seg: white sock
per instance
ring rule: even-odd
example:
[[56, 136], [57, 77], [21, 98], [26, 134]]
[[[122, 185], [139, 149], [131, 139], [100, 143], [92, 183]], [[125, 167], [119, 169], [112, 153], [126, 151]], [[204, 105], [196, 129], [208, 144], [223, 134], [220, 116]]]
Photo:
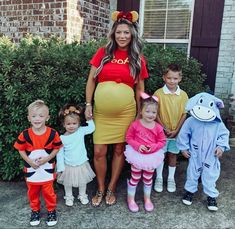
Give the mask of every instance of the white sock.
[[172, 167], [168, 166], [168, 179], [174, 180], [174, 178], [176, 167]]
[[86, 194], [86, 185], [82, 185], [84, 186], [79, 186], [79, 196], [85, 196]]
[[164, 160], [161, 165], [156, 169], [156, 174], [157, 172], [156, 176], [157, 174], [156, 178], [161, 179], [163, 179], [162, 173], [163, 173], [164, 164]]
[[72, 186], [64, 186], [65, 192], [65, 196], [68, 197], [69, 197], [73, 196], [72, 191]]

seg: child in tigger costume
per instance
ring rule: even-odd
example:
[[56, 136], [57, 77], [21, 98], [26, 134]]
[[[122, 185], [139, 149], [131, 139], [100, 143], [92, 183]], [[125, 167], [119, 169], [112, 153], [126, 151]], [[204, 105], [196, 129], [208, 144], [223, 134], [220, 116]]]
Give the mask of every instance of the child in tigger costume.
[[26, 182], [28, 189], [27, 193], [32, 211], [30, 221], [30, 225], [33, 226], [39, 225], [40, 221], [40, 194], [41, 190], [48, 212], [47, 225], [52, 226], [57, 223], [56, 210], [56, 195], [54, 191], [53, 184], [55, 177], [55, 157], [57, 153], [62, 145], [59, 135], [54, 129], [46, 126], [46, 123], [49, 119], [49, 110], [46, 104], [41, 100], [36, 100], [28, 106], [28, 119], [32, 126], [32, 127], [25, 130], [19, 135], [17, 140], [14, 145], [14, 146], [19, 152], [24, 161], [24, 171]]

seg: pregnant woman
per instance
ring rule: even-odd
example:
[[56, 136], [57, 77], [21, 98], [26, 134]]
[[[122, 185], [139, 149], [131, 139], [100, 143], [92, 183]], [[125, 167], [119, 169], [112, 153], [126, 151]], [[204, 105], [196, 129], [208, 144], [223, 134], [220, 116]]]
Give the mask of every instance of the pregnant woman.
[[[99, 48], [93, 57], [90, 62], [91, 68], [86, 87], [86, 109], [85, 114], [87, 120], [94, 118], [96, 129], [93, 135], [94, 147], [94, 165], [97, 178], [98, 188], [96, 193], [92, 200], [92, 205], [96, 207], [100, 205], [104, 197], [106, 204], [110, 206], [116, 203], [116, 197], [115, 193], [116, 185], [124, 164], [124, 155], [125, 135], [128, 127], [134, 119], [136, 115], [136, 107], [139, 108], [139, 93], [144, 90], [144, 79], [148, 77], [145, 60], [141, 53], [142, 49], [142, 44], [138, 34], [138, 13], [134, 11], [125, 13], [116, 11], [111, 14], [114, 23], [109, 34], [109, 40], [106, 46]], [[111, 178], [106, 189], [105, 184], [105, 180], [107, 169], [107, 148], [109, 144], [113, 144], [112, 171]], [[94, 102], [92, 107], [93, 98]]]

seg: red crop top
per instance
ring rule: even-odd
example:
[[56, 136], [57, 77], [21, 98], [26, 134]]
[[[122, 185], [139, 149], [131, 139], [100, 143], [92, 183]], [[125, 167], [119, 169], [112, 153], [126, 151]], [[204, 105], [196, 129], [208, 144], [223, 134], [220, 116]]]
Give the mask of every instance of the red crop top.
[[[101, 71], [98, 75], [98, 82], [113, 81], [117, 82], [118, 83], [123, 83], [133, 88], [135, 83], [135, 81], [133, 77], [132, 77], [130, 73], [128, 55], [127, 51], [122, 51], [124, 50], [117, 49], [114, 53], [114, 58], [109, 62], [104, 65]], [[93, 57], [89, 63], [97, 68], [99, 67], [101, 61], [105, 54], [105, 49], [103, 48], [99, 48], [96, 53]], [[140, 78], [143, 79], [148, 78], [148, 74], [144, 57], [142, 55], [141, 60], [141, 67]]]

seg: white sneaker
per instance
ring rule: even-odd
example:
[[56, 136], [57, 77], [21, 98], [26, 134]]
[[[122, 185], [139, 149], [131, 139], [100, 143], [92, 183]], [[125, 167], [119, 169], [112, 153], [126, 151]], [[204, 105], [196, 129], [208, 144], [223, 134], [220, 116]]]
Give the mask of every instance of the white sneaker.
[[78, 196], [78, 198], [83, 205], [85, 205], [89, 203], [89, 201], [87, 195], [82, 195], [84, 196]]
[[163, 190], [163, 179], [161, 178], [156, 178], [155, 182], [154, 189], [156, 192], [162, 192]]
[[31, 212], [30, 225], [32, 226], [36, 226], [40, 224], [40, 211], [33, 211]]
[[65, 201], [65, 205], [70, 207], [73, 206], [74, 198], [73, 196], [66, 196], [64, 197]]
[[193, 193], [192, 193], [188, 191], [184, 194], [182, 201], [184, 204], [190, 206], [192, 203], [193, 197]]
[[217, 201], [216, 203], [216, 198], [213, 198], [209, 196], [208, 195], [207, 200], [208, 205], [207, 206], [210, 211], [217, 211], [218, 210]]
[[54, 211], [48, 211], [47, 224], [49, 227], [52, 226], [56, 225], [57, 223], [57, 217], [55, 209]]
[[176, 190], [176, 185], [174, 180], [172, 179], [168, 179], [167, 186], [167, 191], [170, 192], [175, 192]]

